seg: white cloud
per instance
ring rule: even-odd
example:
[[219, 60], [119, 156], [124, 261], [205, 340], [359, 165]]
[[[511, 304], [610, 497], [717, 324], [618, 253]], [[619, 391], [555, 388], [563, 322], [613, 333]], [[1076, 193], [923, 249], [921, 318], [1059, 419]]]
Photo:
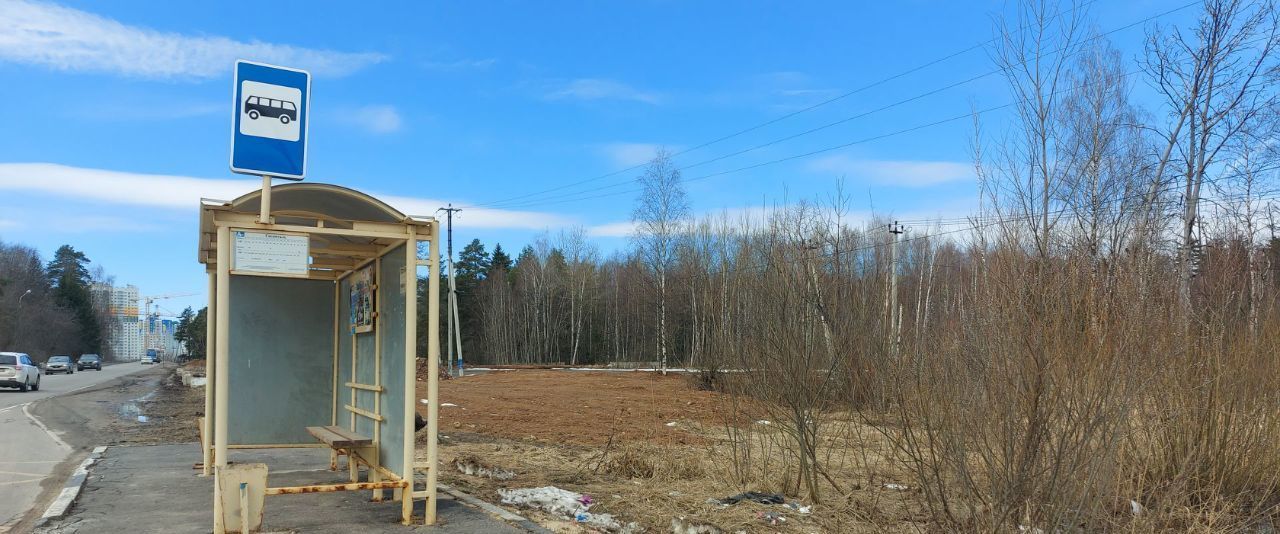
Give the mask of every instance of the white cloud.
[[[454, 215], [454, 223], [460, 227], [493, 229], [498, 228], [510, 229], [543, 230], [571, 226], [575, 222], [572, 218], [552, 213], [532, 211], [504, 210], [461, 206], [464, 210]], [[434, 215], [439, 208], [447, 205], [448, 201], [430, 199], [379, 195], [373, 195], [409, 215]]]
[[256, 41], [245, 42], [219, 36], [194, 36], [129, 25], [95, 14], [49, 3], [27, 0], [6, 0], [0, 3], [0, 60], [50, 67], [58, 70], [104, 72], [133, 77], [157, 79], [227, 77], [235, 59], [242, 58], [293, 66], [310, 70], [317, 75], [342, 76], [387, 59], [383, 55], [374, 53], [351, 53], [313, 49]]
[[76, 167], [47, 163], [0, 163], [0, 190], [32, 192], [85, 200], [127, 205], [195, 209], [202, 198], [232, 199], [261, 186], [261, 180], [245, 179], [206, 179], [172, 175], [142, 174]]
[[614, 80], [604, 79], [584, 78], [570, 81], [562, 86], [551, 90], [545, 97], [552, 99], [603, 100], [625, 100], [641, 102], [651, 104], [658, 104], [661, 98], [658, 94], [637, 89], [623, 83]]
[[616, 165], [620, 167], [630, 167], [646, 163], [653, 159], [661, 145], [650, 143], [610, 143], [600, 147], [601, 153], [608, 158]]
[[342, 122], [355, 126], [374, 134], [385, 134], [397, 132], [402, 129], [403, 121], [398, 111], [394, 106], [384, 105], [371, 105], [345, 111], [340, 116]]
[[880, 184], [908, 187], [926, 187], [954, 181], [972, 180], [974, 176], [972, 165], [967, 163], [944, 161], [906, 161], [853, 159], [846, 156], [837, 155], [817, 159], [808, 165], [811, 170], [819, 172], [847, 175], [853, 178], [867, 179]]
[[[76, 167], [47, 163], [0, 163], [0, 191], [21, 191], [100, 203], [195, 211], [201, 198], [231, 200], [261, 187], [261, 179], [210, 179], [171, 175], [144, 174]], [[469, 227], [482, 228], [544, 229], [568, 226], [574, 223], [571, 218], [552, 213], [468, 208], [454, 221]], [[408, 215], [431, 215], [449, 202], [441, 200], [370, 193]]]
[[630, 221], [625, 221], [592, 226], [587, 228], [587, 235], [593, 237], [629, 237], [635, 233], [635, 224]]

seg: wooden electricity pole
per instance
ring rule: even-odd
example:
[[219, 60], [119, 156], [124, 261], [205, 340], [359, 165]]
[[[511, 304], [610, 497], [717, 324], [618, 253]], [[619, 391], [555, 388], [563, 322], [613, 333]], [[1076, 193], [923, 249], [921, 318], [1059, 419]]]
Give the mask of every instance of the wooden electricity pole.
[[891, 353], [894, 357], [898, 356], [900, 339], [900, 324], [901, 318], [898, 308], [898, 236], [903, 233], [903, 227], [896, 221], [888, 227], [891, 235], [890, 293], [889, 327]]

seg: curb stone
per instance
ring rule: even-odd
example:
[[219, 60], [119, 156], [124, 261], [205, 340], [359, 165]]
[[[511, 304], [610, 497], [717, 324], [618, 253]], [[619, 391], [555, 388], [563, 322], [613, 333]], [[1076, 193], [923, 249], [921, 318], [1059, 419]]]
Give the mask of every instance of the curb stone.
[[107, 449], [106, 445], [93, 448], [92, 454], [79, 465], [65, 483], [59, 495], [49, 506], [38, 521], [32, 526], [39, 528], [47, 526], [51, 520], [58, 519], [64, 516], [79, 494], [89, 474], [89, 468], [100, 459]]

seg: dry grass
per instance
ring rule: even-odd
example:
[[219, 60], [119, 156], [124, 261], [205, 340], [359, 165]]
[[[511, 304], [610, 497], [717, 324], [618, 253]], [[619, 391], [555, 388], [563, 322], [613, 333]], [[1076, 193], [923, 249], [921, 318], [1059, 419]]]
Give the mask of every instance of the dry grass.
[[[696, 524], [709, 524], [730, 532], [911, 532], [925, 517], [918, 491], [889, 489], [884, 484], [910, 485], [907, 474], [890, 459], [892, 445], [868, 425], [853, 422], [849, 413], [831, 424], [824, 447], [830, 458], [862, 456], [861, 461], [831, 462], [832, 477], [850, 495], [817, 506], [810, 515], [777, 506], [743, 503], [726, 507], [706, 502], [749, 490], [779, 492], [793, 473], [780, 458], [788, 439], [776, 424], [746, 423], [751, 457], [759, 459], [747, 470], [735, 469], [730, 448], [738, 447], [726, 434], [729, 395], [698, 390], [687, 380], [644, 373], [601, 373], [597, 376], [574, 373], [519, 371], [474, 376], [442, 385], [441, 401], [459, 404], [443, 410], [441, 461], [443, 481], [496, 502], [498, 489], [552, 485], [591, 495], [597, 504], [592, 511], [614, 514], [625, 521], [636, 521], [650, 531], [670, 531], [672, 518], [683, 517]], [[523, 409], [533, 391], [573, 399], [577, 406], [594, 406], [601, 415], [612, 416], [619, 391], [651, 401], [664, 395], [701, 396], [702, 402], [664, 401], [685, 407], [673, 427], [662, 406], [633, 410], [661, 423], [662, 432], [615, 432], [597, 441], [590, 412], [569, 420], [545, 421]], [[455, 461], [515, 472], [514, 479], [503, 481], [460, 473]], [[577, 526], [533, 513], [533, 517], [559, 531], [574, 532]], [[756, 516], [766, 512], [781, 512], [789, 519], [784, 525], [770, 526]], [[500, 428], [480, 425], [493, 416], [471, 417], [471, 412], [508, 414]], [[875, 441], [876, 455], [863, 455], [866, 440]], [[600, 387], [599, 380], [606, 381], [612, 388]], [[788, 501], [811, 504], [788, 496]]]

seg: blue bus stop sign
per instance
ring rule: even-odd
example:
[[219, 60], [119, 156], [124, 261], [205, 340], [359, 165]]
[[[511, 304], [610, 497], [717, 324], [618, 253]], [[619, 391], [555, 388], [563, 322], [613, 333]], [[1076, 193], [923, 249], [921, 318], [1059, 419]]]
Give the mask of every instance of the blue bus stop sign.
[[232, 171], [238, 173], [270, 176], [301, 181], [305, 175], [307, 133], [309, 124], [310, 74], [305, 71], [240, 60], [235, 63], [233, 124], [230, 165]]

